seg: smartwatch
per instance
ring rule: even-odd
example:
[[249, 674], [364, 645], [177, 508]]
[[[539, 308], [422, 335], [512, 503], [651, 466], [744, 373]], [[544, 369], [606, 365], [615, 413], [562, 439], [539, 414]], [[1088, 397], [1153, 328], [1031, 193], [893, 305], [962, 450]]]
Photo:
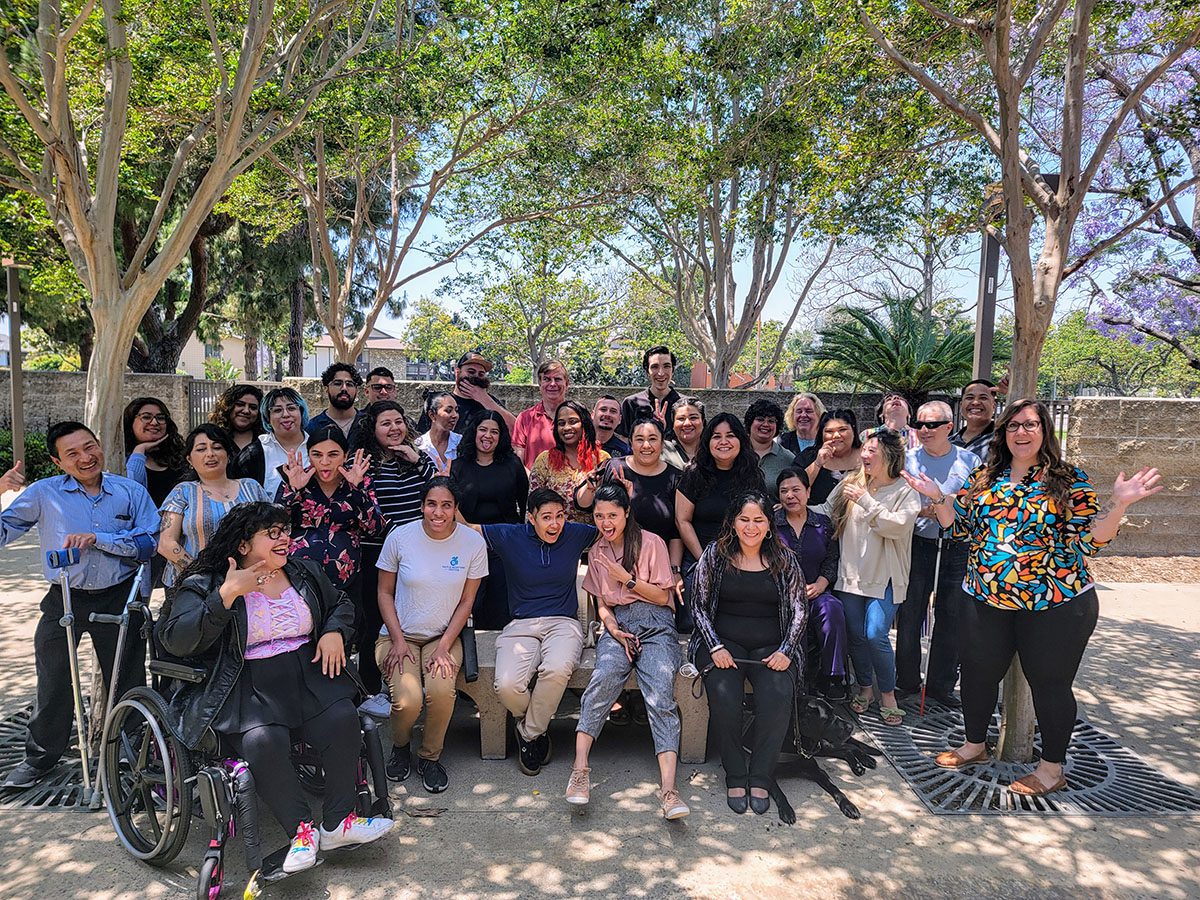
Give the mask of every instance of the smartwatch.
[[625, 584], [626, 589], [633, 590], [637, 582], [636, 577], [631, 577]]

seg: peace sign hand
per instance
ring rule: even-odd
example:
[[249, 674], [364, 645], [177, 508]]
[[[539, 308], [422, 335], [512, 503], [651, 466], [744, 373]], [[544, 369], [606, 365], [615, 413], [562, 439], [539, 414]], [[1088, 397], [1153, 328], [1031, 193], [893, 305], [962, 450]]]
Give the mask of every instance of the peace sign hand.
[[609, 467], [609, 471], [614, 479], [624, 487], [631, 500], [634, 494], [634, 486], [631, 480], [627, 476], [624, 462], [619, 462]]
[[287, 451], [287, 461], [283, 467], [283, 472], [293, 490], [299, 491], [310, 481], [315, 470], [310, 467], [306, 468], [299, 450]]
[[665, 429], [667, 426], [666, 417], [668, 404], [666, 399], [659, 400], [652, 398], [653, 417], [662, 423]]
[[371, 458], [363, 449], [359, 448], [343, 468], [343, 476], [351, 487], [358, 487], [362, 482], [370, 466]]

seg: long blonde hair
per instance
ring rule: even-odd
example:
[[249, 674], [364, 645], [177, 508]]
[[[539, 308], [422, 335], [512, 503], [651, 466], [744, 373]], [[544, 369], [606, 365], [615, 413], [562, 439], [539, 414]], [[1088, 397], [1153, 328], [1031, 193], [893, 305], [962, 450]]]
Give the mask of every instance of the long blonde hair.
[[[863, 437], [863, 445], [872, 440], [878, 443], [886, 461], [888, 477], [892, 479], [898, 478], [904, 467], [906, 458], [904, 444], [899, 434], [893, 430], [882, 426], [865, 433]], [[836, 536], [840, 537], [850, 514], [850, 503], [842, 488], [833, 499], [830, 513]], [[843, 479], [842, 485], [855, 484], [866, 489], [869, 480], [866, 472], [861, 466]]]

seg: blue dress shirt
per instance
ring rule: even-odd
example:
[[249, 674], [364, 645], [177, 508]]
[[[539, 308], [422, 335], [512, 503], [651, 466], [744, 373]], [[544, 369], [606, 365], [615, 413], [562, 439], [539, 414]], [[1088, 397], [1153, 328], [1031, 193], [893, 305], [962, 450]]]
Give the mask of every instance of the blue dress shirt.
[[44, 576], [51, 583], [58, 583], [60, 572], [46, 565], [45, 552], [63, 549], [68, 534], [92, 532], [97, 536], [95, 546], [81, 550], [80, 563], [67, 568], [70, 587], [85, 590], [97, 590], [113, 586], [132, 576], [137, 568], [137, 541], [147, 538], [156, 545], [160, 522], [158, 514], [145, 488], [131, 479], [104, 472], [98, 493], [93, 497], [72, 477], [64, 474], [39, 480], [27, 487], [0, 516], [0, 547], [11, 543], [36, 525], [38, 529]]

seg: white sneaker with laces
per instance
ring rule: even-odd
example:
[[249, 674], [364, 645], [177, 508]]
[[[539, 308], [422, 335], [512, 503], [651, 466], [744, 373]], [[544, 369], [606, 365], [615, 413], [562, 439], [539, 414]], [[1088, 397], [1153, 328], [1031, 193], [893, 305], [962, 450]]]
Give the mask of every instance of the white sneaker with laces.
[[330, 832], [322, 826], [320, 830], [320, 844], [326, 850], [359, 845], [372, 842], [382, 837], [392, 829], [394, 823], [392, 819], [380, 817], [363, 818], [352, 812], [344, 819], [340, 825]]
[[293, 839], [289, 850], [282, 864], [282, 870], [286, 873], [295, 873], [311, 868], [316, 865], [320, 839], [319, 835], [310, 822], [301, 822]]
[[391, 711], [391, 702], [389, 694], [384, 690], [362, 701], [358, 708], [359, 712], [377, 719], [386, 719], [390, 717]]

